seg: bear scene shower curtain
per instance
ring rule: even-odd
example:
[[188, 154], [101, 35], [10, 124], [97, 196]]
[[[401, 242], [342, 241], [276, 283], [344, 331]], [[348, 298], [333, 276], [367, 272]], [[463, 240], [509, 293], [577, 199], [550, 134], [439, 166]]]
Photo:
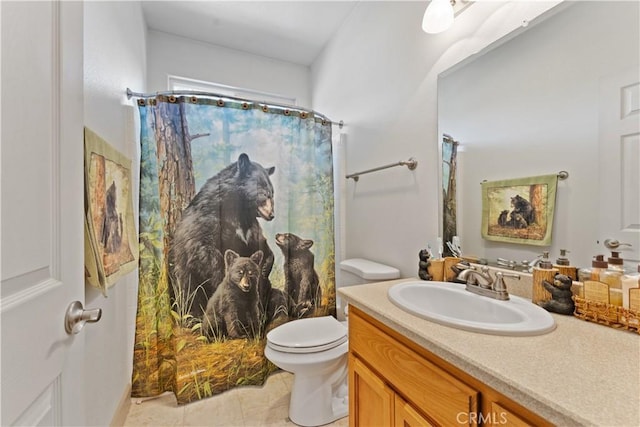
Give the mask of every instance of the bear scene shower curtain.
[[132, 385], [132, 396], [141, 397], [172, 391], [180, 404], [210, 396], [239, 385], [261, 385], [276, 368], [263, 356], [267, 332], [282, 323], [304, 317], [335, 315], [335, 299], [331, 122], [316, 113], [216, 97], [185, 94], [138, 99], [141, 140], [139, 262], [139, 284]]

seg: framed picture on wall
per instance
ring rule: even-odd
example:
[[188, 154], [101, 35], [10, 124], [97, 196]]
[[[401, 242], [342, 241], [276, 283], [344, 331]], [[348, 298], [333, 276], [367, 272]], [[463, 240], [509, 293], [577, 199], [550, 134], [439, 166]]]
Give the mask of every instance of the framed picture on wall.
[[482, 237], [487, 240], [541, 246], [547, 246], [551, 244], [558, 174], [548, 175], [488, 182], [482, 182]]
[[114, 284], [121, 276], [134, 270], [137, 265], [137, 238], [134, 221], [131, 188], [131, 160], [109, 145], [106, 141], [85, 126], [85, 281], [91, 285], [100, 289], [105, 296], [108, 288]]

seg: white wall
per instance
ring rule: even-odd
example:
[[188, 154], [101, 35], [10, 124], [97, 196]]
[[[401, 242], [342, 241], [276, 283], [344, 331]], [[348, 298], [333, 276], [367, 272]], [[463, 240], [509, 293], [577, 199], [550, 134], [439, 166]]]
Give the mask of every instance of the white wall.
[[531, 20], [559, 2], [529, 2], [525, 3], [477, 2], [459, 15], [453, 27], [440, 35], [429, 35], [421, 31], [421, 21], [425, 6], [424, 2], [360, 2], [320, 57], [312, 65], [313, 108], [336, 120], [345, 121], [347, 172], [353, 172], [416, 157], [419, 166], [413, 173], [404, 168], [396, 168], [362, 176], [358, 183], [343, 178], [340, 182], [346, 186], [346, 257], [364, 257], [398, 267], [404, 277], [417, 276], [418, 251], [428, 243], [434, 245], [438, 234], [438, 174], [437, 83], [438, 74], [519, 27], [524, 20]]
[[147, 44], [148, 66], [148, 91], [153, 92], [168, 90], [167, 82], [170, 75], [217, 83], [235, 87], [270, 93], [296, 99], [296, 105], [309, 108], [311, 104], [310, 87], [310, 69], [305, 66], [268, 58], [156, 31], [149, 31]]
[[[121, 152], [132, 159], [132, 177], [135, 187], [133, 203], [137, 208], [138, 154], [137, 113], [126, 98], [125, 91], [127, 87], [143, 91], [146, 87], [146, 30], [139, 2], [118, 2], [100, 1], [84, 3], [84, 34], [85, 124]], [[119, 403], [128, 389], [131, 378], [137, 292], [137, 272], [126, 276], [108, 290], [108, 297], [104, 298], [100, 292], [90, 287], [86, 288], [85, 307], [101, 307], [103, 311], [102, 319], [86, 331], [86, 363], [87, 401], [86, 416], [88, 425], [107, 425], [111, 422]]]
[[[604, 246], [597, 244], [600, 200], [597, 195], [599, 166], [598, 151], [599, 84], [601, 78], [632, 67], [637, 69], [640, 50], [638, 35], [638, 2], [576, 2], [573, 6], [532, 28], [514, 39], [443, 78], [439, 87], [440, 130], [451, 134], [462, 143], [459, 159], [462, 173], [458, 182], [461, 232], [467, 251], [495, 260], [498, 256], [516, 260], [531, 259], [543, 250], [550, 250], [552, 260], [558, 257], [561, 247], [570, 250], [569, 258], [578, 266], [589, 266], [592, 255], [605, 252]], [[484, 241], [480, 236], [481, 216], [480, 182], [553, 173], [562, 170], [570, 171], [570, 177], [558, 184], [552, 246], [544, 248]]]

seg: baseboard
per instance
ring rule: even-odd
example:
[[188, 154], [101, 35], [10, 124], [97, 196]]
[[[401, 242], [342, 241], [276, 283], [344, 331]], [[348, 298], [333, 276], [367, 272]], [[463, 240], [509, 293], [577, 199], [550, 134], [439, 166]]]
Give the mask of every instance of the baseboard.
[[122, 396], [118, 404], [110, 425], [112, 427], [119, 427], [124, 425], [127, 416], [131, 405], [131, 384], [129, 383], [126, 387]]

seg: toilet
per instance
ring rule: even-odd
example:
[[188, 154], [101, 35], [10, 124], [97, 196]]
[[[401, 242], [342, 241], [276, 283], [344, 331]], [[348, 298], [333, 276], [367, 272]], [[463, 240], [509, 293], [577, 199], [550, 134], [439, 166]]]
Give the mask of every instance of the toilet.
[[[348, 415], [348, 369], [347, 364], [348, 342], [348, 331], [346, 317], [346, 307], [337, 296], [337, 314], [340, 321], [331, 316], [308, 318], [291, 321], [275, 328], [268, 333], [265, 356], [278, 367], [294, 374], [289, 409], [289, 419], [296, 424], [303, 426], [317, 426], [329, 423]], [[398, 269], [371, 261], [359, 258], [345, 260], [340, 263], [340, 283], [336, 284], [336, 288], [395, 279], [401, 277]]]

